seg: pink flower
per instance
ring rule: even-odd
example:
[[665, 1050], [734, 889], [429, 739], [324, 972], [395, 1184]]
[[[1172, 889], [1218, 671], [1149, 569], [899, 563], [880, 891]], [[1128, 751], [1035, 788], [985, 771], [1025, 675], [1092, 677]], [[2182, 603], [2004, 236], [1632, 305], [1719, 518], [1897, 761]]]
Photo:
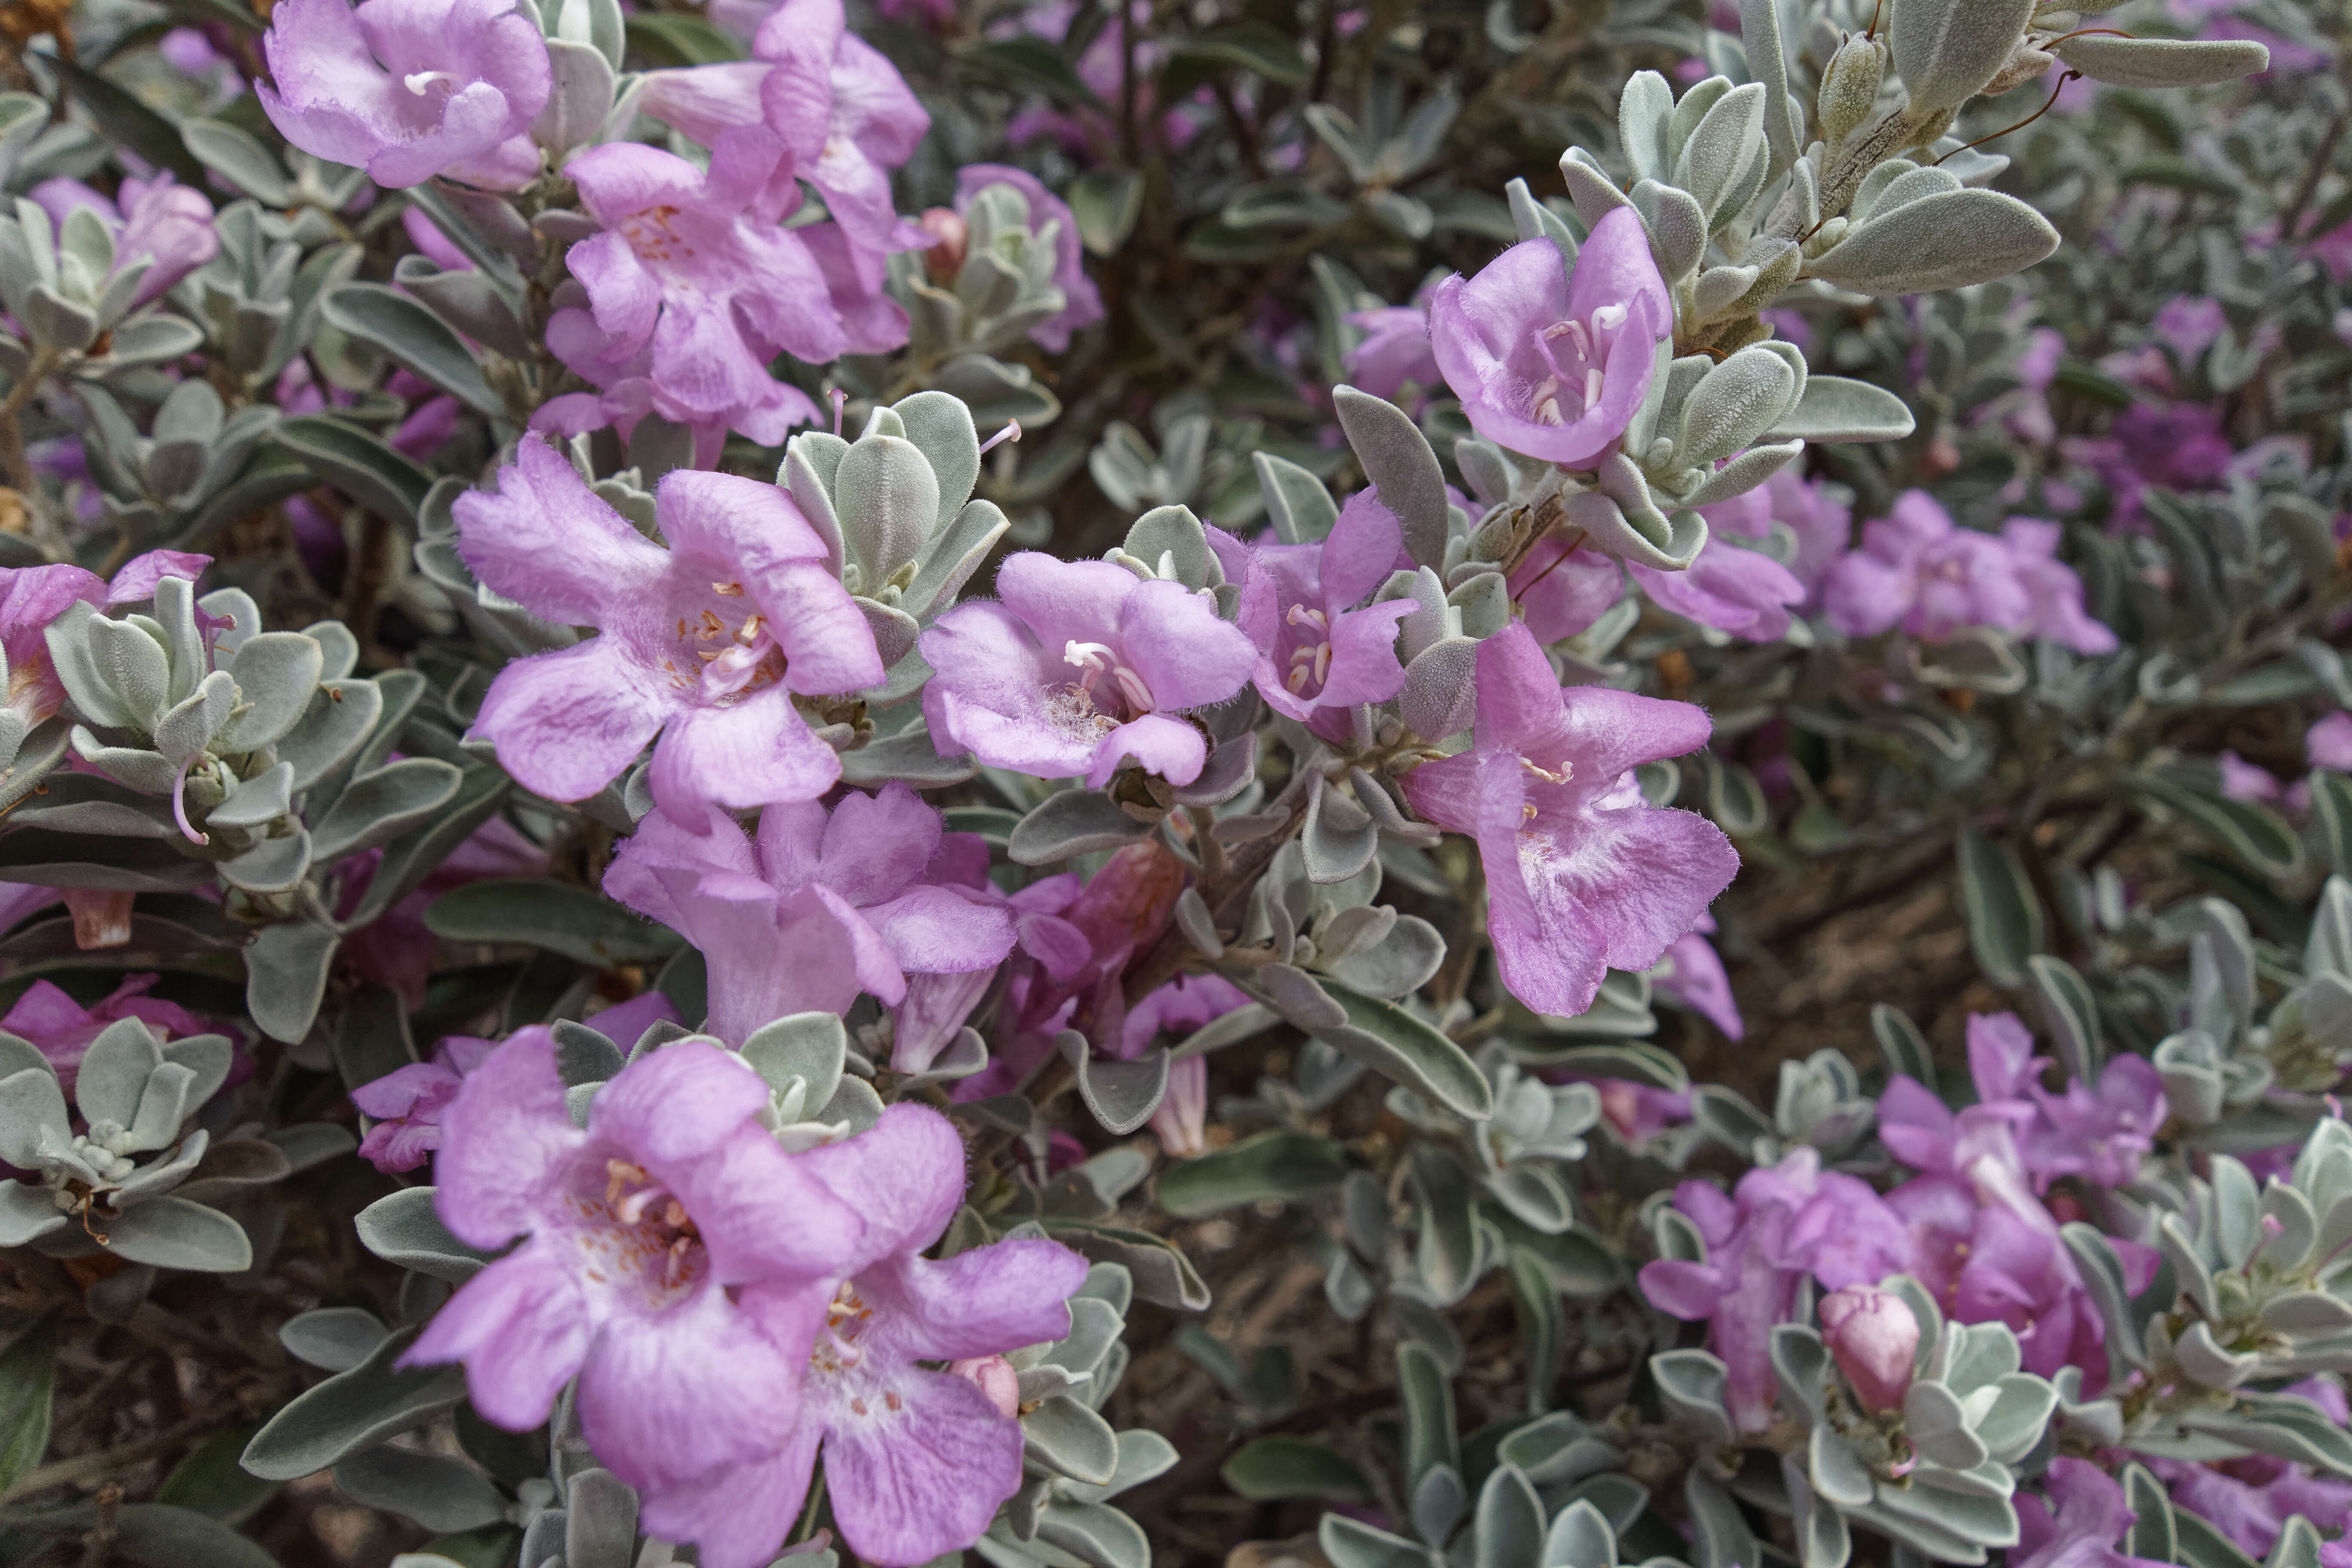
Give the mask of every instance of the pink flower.
[[688, 832], [703, 826], [712, 805], [734, 810], [816, 798], [840, 778], [839, 755], [813, 733], [793, 696], [852, 692], [878, 683], [885, 674], [869, 627], [827, 565], [828, 549], [782, 488], [738, 477], [679, 469], [661, 479], [655, 505], [667, 549], [653, 544], [587, 488], [571, 464], [543, 442], [526, 438], [494, 491], [469, 491], [455, 503], [460, 554], [485, 584], [557, 624], [597, 626], [601, 635], [567, 648], [508, 663], [490, 684], [472, 732], [495, 743], [501, 765], [523, 785], [553, 801], [578, 801], [597, 793], [656, 743], [649, 782], [656, 803]]
[[378, 185], [404, 189], [441, 174], [494, 191], [518, 190], [539, 174], [542, 160], [528, 132], [551, 96], [552, 76], [546, 44], [536, 22], [504, 0], [363, 0], [355, 10], [343, 0], [286, 0], [272, 11], [262, 47], [275, 82], [259, 82], [256, 89], [266, 114], [290, 143], [317, 157], [364, 169]]
[[72, 1094], [80, 1063], [92, 1041], [110, 1025], [126, 1017], [138, 1017], [163, 1041], [212, 1032], [215, 1026], [178, 1005], [146, 995], [161, 979], [159, 973], [127, 974], [112, 993], [87, 1009], [48, 980], [35, 980], [0, 1019], [0, 1029], [30, 1043], [50, 1062], [66, 1094]]
[[2338, 773], [2352, 773], [2352, 714], [2338, 710], [2327, 714], [2312, 725], [2305, 734], [2306, 755], [2313, 767]]
[[1655, 345], [1673, 330], [1674, 312], [1638, 213], [1621, 207], [1595, 225], [1570, 271], [1557, 244], [1543, 238], [1517, 244], [1469, 280], [1456, 275], [1441, 282], [1431, 300], [1430, 332], [1435, 360], [1476, 433], [1507, 449], [1562, 466], [1588, 466], [1616, 443], [1644, 398], [1654, 369]]
[[[865, 1215], [865, 1231], [829, 1298], [764, 1292], [747, 1312], [773, 1343], [812, 1344], [789, 1436], [766, 1457], [711, 1470], [695, 1486], [649, 1494], [643, 1511], [646, 1529], [664, 1537], [698, 1539], [709, 1568], [741, 1568], [768, 1560], [801, 1510], [821, 1447], [833, 1519], [856, 1557], [883, 1568], [908, 1568], [971, 1546], [1024, 1481], [1022, 1426], [1004, 1406], [1004, 1372], [963, 1366], [1070, 1332], [1069, 1298], [1087, 1279], [1086, 1260], [1057, 1243], [1041, 1239], [1005, 1240], [936, 1261], [921, 1256], [945, 1230], [966, 1194], [965, 1152], [951, 1122], [925, 1106], [899, 1103], [861, 1136], [799, 1156], [800, 1168]], [[743, 1390], [721, 1396], [740, 1406]]]
[[1656, 963], [1675, 940], [1690, 931], [1738, 871], [1738, 858], [1720, 830], [1695, 814], [1650, 807], [1631, 772], [1642, 763], [1684, 754], [1706, 743], [1710, 723], [1700, 709], [1598, 687], [1560, 688], [1528, 627], [1516, 623], [1481, 643], [1476, 655], [1476, 717], [1471, 751], [1419, 765], [1402, 779], [1407, 800], [1424, 821], [1475, 837], [1487, 876], [1490, 931], [1504, 984], [1527, 1005], [1540, 1013], [1573, 1017], [1589, 1008], [1607, 969], [1644, 970]]
[[1849, 1285], [1832, 1292], [1820, 1302], [1818, 1312], [1824, 1342], [1867, 1411], [1877, 1413], [1898, 1408], [1913, 1379], [1915, 1357], [1921, 1340], [1921, 1324], [1900, 1295], [1868, 1285]]
[[996, 601], [966, 601], [942, 615], [919, 638], [919, 650], [935, 673], [923, 693], [924, 716], [940, 748], [966, 747], [984, 764], [1024, 771], [1045, 778], [1081, 777], [1098, 789], [1129, 759], [1179, 785], [1194, 782], [1206, 761], [1202, 730], [1176, 714], [1225, 700], [1241, 689], [1258, 664], [1257, 650], [1242, 630], [1218, 617], [1213, 598], [1169, 581], [1142, 581], [1126, 568], [1106, 562], [1066, 562], [1025, 551], [1009, 557], [998, 570]]

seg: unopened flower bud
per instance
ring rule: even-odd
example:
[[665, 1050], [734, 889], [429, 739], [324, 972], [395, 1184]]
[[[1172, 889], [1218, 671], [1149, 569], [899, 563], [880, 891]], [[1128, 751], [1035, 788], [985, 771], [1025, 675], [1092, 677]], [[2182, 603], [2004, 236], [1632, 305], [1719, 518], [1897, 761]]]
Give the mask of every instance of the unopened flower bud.
[[1823, 142], [1832, 148], [1867, 120], [1874, 109], [1884, 74], [1886, 50], [1877, 41], [1865, 36], [1848, 38], [1832, 58], [1823, 74], [1817, 104]]
[[1205, 1152], [1205, 1121], [1207, 1086], [1205, 1057], [1194, 1056], [1172, 1061], [1166, 1093], [1150, 1122], [1167, 1156], [1176, 1159], [1194, 1158]]
[[1835, 1290], [1820, 1302], [1819, 1317], [1826, 1345], [1867, 1411], [1879, 1413], [1898, 1407], [1913, 1379], [1916, 1354], [1921, 1339], [1921, 1328], [1910, 1307], [1899, 1295], [1875, 1287], [1853, 1286]]
[[917, 220], [919, 226], [936, 237], [936, 243], [924, 253], [927, 274], [936, 284], [950, 285], [960, 276], [965, 259], [968, 241], [968, 227], [963, 217], [948, 207], [927, 208]]
[[2056, 57], [2025, 41], [2021, 41], [2016, 49], [2001, 68], [1981, 91], [1981, 96], [1998, 96], [2045, 74], [2056, 62]]
[[131, 918], [135, 893], [130, 890], [66, 889], [63, 896], [72, 917], [77, 948], [87, 952], [128, 945], [132, 936]]
[[1000, 1415], [1007, 1418], [1015, 1418], [1019, 1413], [1019, 1384], [1017, 1372], [1003, 1355], [992, 1355], [953, 1362], [948, 1369], [951, 1374], [968, 1379], [986, 1394]]

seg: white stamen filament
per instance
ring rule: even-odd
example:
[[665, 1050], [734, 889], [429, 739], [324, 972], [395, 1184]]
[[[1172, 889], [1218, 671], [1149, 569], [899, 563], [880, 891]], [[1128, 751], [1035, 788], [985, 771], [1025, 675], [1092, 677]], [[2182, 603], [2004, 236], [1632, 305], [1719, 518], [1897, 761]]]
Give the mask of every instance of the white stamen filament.
[[423, 96], [433, 84], [455, 81], [454, 73], [436, 70], [426, 70], [408, 74], [404, 77], [404, 84], [414, 94]]

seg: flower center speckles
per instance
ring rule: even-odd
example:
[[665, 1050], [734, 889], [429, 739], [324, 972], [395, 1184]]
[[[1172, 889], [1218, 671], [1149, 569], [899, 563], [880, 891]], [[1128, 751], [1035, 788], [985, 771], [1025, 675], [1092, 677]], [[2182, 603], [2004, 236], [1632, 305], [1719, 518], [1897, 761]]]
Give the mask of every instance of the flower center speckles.
[[738, 621], [731, 617], [741, 605], [723, 602], [743, 600], [746, 592], [739, 582], [712, 583], [711, 588], [722, 604], [701, 609], [696, 616], [677, 617], [674, 628], [677, 647], [674, 657], [663, 659], [661, 667], [674, 690], [698, 690], [703, 700], [717, 706], [729, 706], [784, 676], [786, 658], [761, 613], [755, 611]]
[[1097, 710], [1108, 714], [1123, 705], [1129, 718], [1152, 711], [1156, 704], [1150, 688], [1138, 672], [1119, 661], [1118, 650], [1107, 644], [1072, 640], [1066, 643], [1065, 662], [1081, 670], [1076, 686]]
[[1324, 611], [1301, 605], [1292, 605], [1286, 616], [1288, 626], [1308, 629], [1310, 636], [1319, 635], [1320, 640], [1299, 645], [1290, 655], [1290, 670], [1285, 684], [1293, 694], [1300, 694], [1310, 682], [1319, 689], [1328, 679], [1333, 652], [1328, 617]]
[[664, 204], [626, 216], [615, 227], [641, 259], [652, 262], [690, 261], [696, 254], [693, 245], [677, 230], [676, 223], [681, 209], [676, 205]]
[[[838, 1375], [866, 1367], [870, 1348], [864, 1342], [874, 1318], [873, 1308], [863, 1300], [851, 1282], [844, 1281], [835, 1293], [812, 1350], [811, 1369], [815, 1373]], [[848, 1400], [848, 1410], [858, 1417], [877, 1414], [877, 1406], [893, 1414], [903, 1409], [903, 1397], [894, 1390], [879, 1388], [870, 1377], [860, 1385], [865, 1390]]]
[[680, 1201], [640, 1165], [616, 1157], [605, 1160], [606, 1186], [601, 1197], [575, 1193], [570, 1200], [585, 1223], [574, 1236], [585, 1258], [584, 1276], [593, 1284], [635, 1283], [651, 1294], [668, 1296], [685, 1290], [699, 1279], [707, 1255], [698, 1229]]

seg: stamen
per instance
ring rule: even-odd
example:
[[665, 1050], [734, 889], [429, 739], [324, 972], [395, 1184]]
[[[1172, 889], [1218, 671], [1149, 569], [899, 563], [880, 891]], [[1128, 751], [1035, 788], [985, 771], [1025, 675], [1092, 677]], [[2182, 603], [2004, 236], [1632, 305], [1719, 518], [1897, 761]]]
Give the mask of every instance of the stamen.
[[1318, 645], [1315, 650], [1314, 678], [1319, 685], [1328, 679], [1334, 647], [1328, 640]]
[[186, 813], [184, 795], [184, 784], [189, 771], [198, 753], [193, 753], [179, 765], [174, 777], [172, 792], [173, 816], [178, 829], [188, 841], [200, 847], [209, 843], [208, 835], [194, 829]]
[[745, 591], [740, 582], [715, 582], [711, 584], [713, 592], [723, 597], [741, 597]]
[[1531, 760], [1523, 756], [1519, 759], [1522, 768], [1531, 775], [1551, 784], [1564, 784], [1573, 777], [1573, 763], [1563, 760], [1558, 772], [1545, 769]]
[[1600, 403], [1604, 384], [1603, 372], [1597, 365], [1586, 370], [1584, 396], [1586, 408], [1590, 410]]
[[1596, 308], [1591, 314], [1591, 321], [1596, 332], [1614, 330], [1622, 326], [1628, 318], [1628, 308], [1622, 303], [1608, 303]]
[[423, 96], [433, 84], [455, 80], [453, 73], [436, 70], [426, 70], [408, 74], [403, 78], [404, 83], [413, 94]]
[[1151, 692], [1136, 672], [1123, 666], [1116, 666], [1113, 671], [1114, 677], [1133, 707], [1142, 711], [1150, 711], [1154, 705]]
[[1022, 437], [1023, 433], [1021, 424], [1016, 420], [1009, 420], [1006, 426], [979, 447], [979, 454], [983, 456], [1002, 443], [1010, 442], [1017, 443]]
[[1289, 609], [1286, 617], [1288, 624], [1294, 626], [1312, 626], [1319, 631], [1328, 631], [1328, 617], [1323, 610], [1295, 604]]

